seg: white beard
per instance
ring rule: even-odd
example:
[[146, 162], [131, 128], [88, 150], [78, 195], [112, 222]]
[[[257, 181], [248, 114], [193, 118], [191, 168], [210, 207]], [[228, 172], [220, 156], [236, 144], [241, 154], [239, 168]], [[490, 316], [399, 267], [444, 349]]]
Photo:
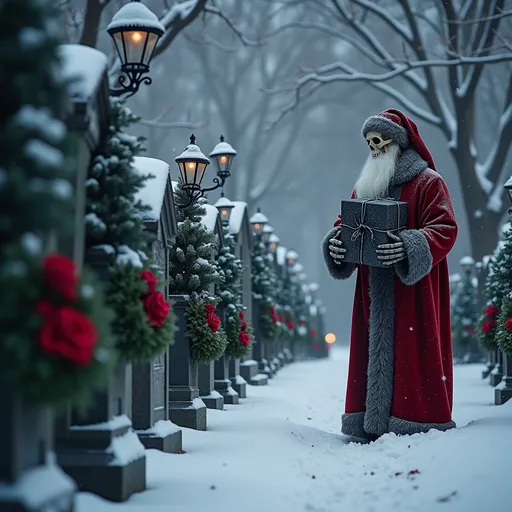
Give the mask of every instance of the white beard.
[[365, 162], [355, 186], [356, 194], [358, 198], [384, 198], [389, 196], [389, 186], [395, 170], [395, 165], [400, 155], [400, 148], [398, 144], [393, 143], [388, 145], [385, 152], [378, 157], [374, 157], [370, 154]]

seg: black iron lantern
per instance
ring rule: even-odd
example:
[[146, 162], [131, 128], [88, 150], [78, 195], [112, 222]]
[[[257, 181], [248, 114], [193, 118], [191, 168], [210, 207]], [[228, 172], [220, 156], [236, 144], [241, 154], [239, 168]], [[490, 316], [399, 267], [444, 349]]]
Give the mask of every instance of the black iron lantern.
[[121, 88], [111, 90], [110, 95], [115, 96], [125, 95], [129, 97], [137, 92], [142, 82], [148, 85], [152, 82], [151, 78], [143, 75], [149, 72], [151, 60], [158, 41], [166, 30], [154, 13], [138, 0], [132, 0], [131, 2], [123, 6], [114, 16], [107, 29], [114, 42], [121, 64], [121, 75], [118, 80]]
[[214, 158], [217, 166], [217, 174], [221, 179], [225, 179], [230, 176], [230, 173], [233, 160], [237, 153], [236, 151], [229, 143], [225, 142], [223, 134], [221, 135], [219, 144], [217, 144], [209, 155], [210, 158]]
[[232, 211], [234, 207], [234, 203], [224, 196], [222, 192], [221, 196], [214, 206], [218, 209], [221, 217], [221, 221], [225, 224], [229, 224], [229, 219], [230, 221]]
[[190, 138], [190, 143], [180, 155], [174, 159], [178, 165], [182, 181], [182, 188], [190, 197], [199, 193], [201, 196], [201, 183], [206, 169], [210, 162], [208, 158], [204, 155], [196, 144], [196, 139], [193, 133]]
[[259, 207], [257, 211], [250, 219], [250, 224], [252, 225], [253, 231], [255, 235], [259, 235], [262, 234], [264, 226], [269, 222], [267, 217], [263, 214], [262, 215], [261, 211]]

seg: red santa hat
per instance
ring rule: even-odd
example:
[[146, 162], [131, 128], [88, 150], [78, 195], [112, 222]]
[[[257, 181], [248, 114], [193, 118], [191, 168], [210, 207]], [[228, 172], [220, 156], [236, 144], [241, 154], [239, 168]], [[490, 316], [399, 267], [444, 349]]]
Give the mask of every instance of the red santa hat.
[[398, 109], [391, 108], [386, 110], [378, 115], [369, 117], [365, 122], [362, 129], [363, 137], [366, 137], [367, 133], [372, 131], [381, 133], [385, 139], [391, 139], [403, 149], [413, 149], [418, 153], [421, 158], [427, 162], [429, 168], [436, 170], [432, 156], [421, 137], [417, 125], [406, 115]]

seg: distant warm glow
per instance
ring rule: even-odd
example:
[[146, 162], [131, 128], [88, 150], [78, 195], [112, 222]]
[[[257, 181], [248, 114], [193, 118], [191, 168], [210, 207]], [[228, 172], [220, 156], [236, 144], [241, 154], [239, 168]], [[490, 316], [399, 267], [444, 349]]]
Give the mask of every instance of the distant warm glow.
[[261, 229], [261, 225], [259, 224], [255, 224], [254, 227], [255, 230], [257, 231]]
[[277, 248], [277, 244], [274, 242], [270, 244], [270, 248], [273, 250], [275, 250]]
[[195, 168], [195, 164], [194, 162], [191, 162], [187, 163], [187, 166], [189, 170], [194, 170]]
[[288, 260], [288, 262], [290, 265], [294, 265], [295, 263], [295, 259], [291, 258]]
[[327, 344], [334, 344], [336, 340], [336, 338], [335, 334], [331, 333], [329, 333], [325, 335], [325, 340]]
[[222, 155], [220, 158], [220, 163], [224, 164], [227, 163], [228, 158], [226, 157], [228, 156]]
[[143, 37], [141, 33], [139, 32], [133, 32], [131, 36], [133, 42], [137, 44], [141, 42], [143, 39]]
[[229, 212], [228, 211], [227, 209], [223, 209], [222, 211], [221, 209], [221, 216], [226, 217], [227, 217]]

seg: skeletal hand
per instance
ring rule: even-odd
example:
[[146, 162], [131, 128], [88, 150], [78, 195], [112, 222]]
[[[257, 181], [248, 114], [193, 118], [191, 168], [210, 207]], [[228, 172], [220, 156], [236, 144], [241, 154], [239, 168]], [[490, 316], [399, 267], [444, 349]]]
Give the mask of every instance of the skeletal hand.
[[404, 245], [400, 238], [391, 232], [388, 231], [387, 234], [389, 238], [393, 240], [393, 243], [379, 245], [376, 251], [378, 255], [378, 259], [382, 261], [383, 265], [393, 265], [406, 258], [406, 254], [405, 250]]
[[337, 238], [340, 235], [341, 231], [338, 232], [334, 237], [329, 240], [329, 254], [333, 259], [335, 264], [339, 265], [343, 263], [343, 258], [344, 260], [346, 250], [343, 246], [342, 242]]

